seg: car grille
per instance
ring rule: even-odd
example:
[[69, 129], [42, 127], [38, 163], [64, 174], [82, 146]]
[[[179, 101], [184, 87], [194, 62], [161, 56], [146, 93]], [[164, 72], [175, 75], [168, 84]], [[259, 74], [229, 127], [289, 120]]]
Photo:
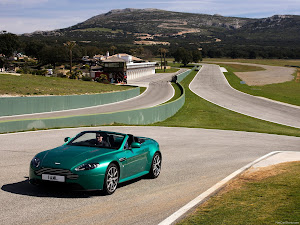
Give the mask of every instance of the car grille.
[[42, 174], [46, 174], [57, 175], [64, 176], [68, 179], [72, 179], [73, 180], [78, 178], [78, 175], [73, 173], [69, 170], [64, 169], [50, 168], [42, 168], [36, 171], [35, 172], [36, 175], [41, 176]]

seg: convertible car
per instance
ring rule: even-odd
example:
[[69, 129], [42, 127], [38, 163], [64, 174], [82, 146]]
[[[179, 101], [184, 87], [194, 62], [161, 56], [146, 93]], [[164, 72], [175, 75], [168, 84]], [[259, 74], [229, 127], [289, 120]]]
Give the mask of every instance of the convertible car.
[[30, 164], [29, 181], [32, 184], [37, 185], [50, 183], [55, 184], [71, 185], [84, 190], [102, 190], [107, 194], [114, 194], [118, 184], [147, 174], [150, 178], [157, 178], [161, 171], [162, 156], [159, 148], [159, 144], [154, 140], [146, 137], [137, 137], [132, 135], [106, 131], [84, 131], [71, 138], [65, 138], [65, 144], [56, 148], [38, 153], [32, 160]]

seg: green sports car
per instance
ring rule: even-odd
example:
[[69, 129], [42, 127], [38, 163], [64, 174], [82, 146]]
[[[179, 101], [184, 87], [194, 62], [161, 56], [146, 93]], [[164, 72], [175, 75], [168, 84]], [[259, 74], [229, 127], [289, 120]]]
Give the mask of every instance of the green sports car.
[[65, 138], [65, 144], [56, 148], [38, 153], [32, 160], [30, 164], [29, 180], [31, 184], [37, 185], [50, 183], [55, 184], [71, 185], [84, 190], [102, 190], [107, 194], [111, 194], [115, 192], [118, 184], [147, 174], [152, 178], [157, 178], [161, 171], [162, 156], [159, 148], [159, 144], [154, 140], [146, 137], [137, 137], [130, 134], [126, 134], [106, 131], [84, 131], [71, 138]]

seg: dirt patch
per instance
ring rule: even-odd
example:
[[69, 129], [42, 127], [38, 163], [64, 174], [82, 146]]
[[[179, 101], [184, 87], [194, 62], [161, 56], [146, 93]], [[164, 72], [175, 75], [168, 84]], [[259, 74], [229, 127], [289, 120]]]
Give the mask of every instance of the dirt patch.
[[21, 95], [14, 95], [2, 94], [4, 95], [0, 95], [0, 99], [2, 97], [21, 97]]
[[295, 82], [299, 83], [300, 81], [300, 70], [298, 68], [297, 73], [297, 75], [295, 81]]
[[236, 63], [239, 64], [248, 65], [252, 66], [251, 65], [264, 68], [266, 70], [262, 71], [242, 72], [235, 72], [236, 75], [248, 85], [251, 86], [261, 86], [269, 84], [280, 83], [291, 81], [294, 79], [293, 73], [296, 72], [294, 68], [285, 67], [273, 66], [243, 63]]
[[0, 72], [0, 75], [10, 75], [17, 76], [21, 76], [21, 74], [17, 73], [4, 72]]
[[231, 63], [225, 62], [214, 62], [212, 63], [232, 64], [236, 64], [253, 66], [260, 67], [264, 68], [266, 70], [261, 71], [241, 72], [235, 72], [236, 77], [237, 76], [248, 85], [251, 86], [261, 86], [269, 84], [280, 83], [291, 81], [294, 79], [293, 73], [295, 72], [295, 68], [287, 67], [273, 66], [257, 64], [247, 63], [229, 62]]
[[269, 177], [275, 176], [283, 173], [287, 171], [290, 164], [293, 163], [300, 163], [300, 161], [296, 161], [298, 162], [287, 162], [269, 166], [265, 167], [255, 168], [251, 168], [243, 173], [235, 179], [229, 182], [226, 186], [220, 193], [224, 193], [233, 190], [239, 189], [246, 183], [251, 182], [260, 181]]

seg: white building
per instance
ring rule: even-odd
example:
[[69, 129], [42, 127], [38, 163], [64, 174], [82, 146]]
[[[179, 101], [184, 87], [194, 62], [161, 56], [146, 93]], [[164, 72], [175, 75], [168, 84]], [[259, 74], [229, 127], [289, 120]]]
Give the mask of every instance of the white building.
[[155, 62], [143, 62], [143, 60], [133, 56], [126, 54], [117, 54], [113, 56], [117, 56], [117, 57], [125, 60], [126, 62], [126, 71], [127, 79], [128, 81], [142, 77], [151, 75], [155, 74]]
[[131, 80], [146, 76], [153, 75], [155, 74], [155, 62], [134, 63], [133, 62], [126, 64], [127, 68], [127, 80]]

